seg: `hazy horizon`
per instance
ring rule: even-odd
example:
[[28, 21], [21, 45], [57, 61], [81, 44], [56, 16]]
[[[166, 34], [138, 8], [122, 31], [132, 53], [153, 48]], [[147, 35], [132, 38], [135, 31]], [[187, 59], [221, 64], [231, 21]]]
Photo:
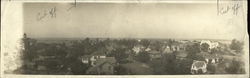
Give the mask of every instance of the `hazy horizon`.
[[141, 39], [156, 40], [167, 40], [171, 39], [178, 40], [213, 40], [217, 41], [215, 40], [222, 41], [232, 41], [228, 39], [197, 39], [199, 38], [195, 39], [191, 39], [179, 38], [103, 38], [93, 37], [95, 38], [91, 37], [93, 38], [89, 37], [85, 37], [73, 38], [41, 38], [35, 37], [37, 38], [32, 37], [28, 37], [30, 38], [38, 40], [83, 40], [87, 38], [92, 39]]
[[[28, 34], [29, 37], [36, 38], [87, 38], [85, 37], [94, 38], [144, 38], [167, 39], [221, 39], [230, 40], [235, 38], [238, 39], [244, 39], [245, 29], [245, 25], [242, 21], [243, 15], [241, 14], [237, 15], [217, 15], [217, 7], [215, 3], [205, 4], [206, 3], [194, 4], [187, 4], [165, 3], [101, 3], [78, 3], [76, 7], [69, 9], [72, 5], [67, 3], [24, 3], [24, 32]], [[43, 19], [39, 21], [36, 20], [37, 14], [47, 10], [49, 10], [54, 7], [56, 8], [56, 17], [51, 19], [49, 15]]]

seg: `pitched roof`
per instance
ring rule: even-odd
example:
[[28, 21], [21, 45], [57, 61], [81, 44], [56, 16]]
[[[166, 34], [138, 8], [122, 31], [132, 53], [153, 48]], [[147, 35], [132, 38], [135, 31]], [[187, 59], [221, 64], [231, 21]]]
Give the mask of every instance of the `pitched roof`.
[[154, 54], [160, 54], [160, 52], [155, 50], [152, 50], [147, 53]]
[[206, 63], [203, 61], [195, 61], [193, 64], [194, 66], [198, 68], [203, 67]]
[[107, 57], [105, 58], [101, 58], [96, 60], [96, 65], [95, 66], [88, 69], [87, 71], [93, 71], [99, 67], [107, 63], [111, 64], [111, 65], [115, 63], [116, 63], [116, 61], [114, 57]]
[[106, 62], [109, 63], [114, 64], [112, 63], [116, 63], [116, 61], [114, 57], [107, 57], [105, 58], [100, 58], [96, 60], [96, 66], [100, 66], [102, 64]]
[[87, 59], [91, 57], [90, 55], [83, 55], [85, 56], [81, 56], [80, 58]]

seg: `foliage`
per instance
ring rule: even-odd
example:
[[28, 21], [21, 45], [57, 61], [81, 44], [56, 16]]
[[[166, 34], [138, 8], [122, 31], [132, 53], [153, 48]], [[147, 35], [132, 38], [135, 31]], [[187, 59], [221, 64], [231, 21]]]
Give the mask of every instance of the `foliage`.
[[[176, 59], [176, 52], [171, 53], [162, 55], [162, 58], [153, 61], [149, 61], [150, 59], [150, 54], [145, 51], [140, 52], [137, 54], [130, 51], [134, 46], [139, 44], [151, 49], [152, 50], [156, 50], [161, 52], [162, 46], [165, 45], [171, 46], [178, 42], [171, 39], [167, 40], [167, 43], [159, 41], [151, 41], [146, 39], [142, 39], [139, 43], [136, 39], [108, 39], [104, 40], [87, 38], [83, 40], [73, 40], [68, 43], [42, 43], [38, 42], [34, 39], [28, 38], [27, 36], [22, 39], [24, 49], [22, 58], [24, 62], [24, 66], [20, 68], [25, 69], [23, 73], [30, 74], [41, 74], [45, 72], [48, 74], [58, 74], [58, 72], [71, 72], [72, 74], [79, 75], [85, 74], [86, 70], [90, 67], [90, 65], [82, 63], [79, 58], [82, 56], [89, 55], [94, 52], [99, 51], [104, 51], [108, 57], [115, 57], [118, 64], [115, 68], [115, 74], [120, 75], [136, 74], [132, 73], [134, 68], [128, 70], [127, 68], [120, 66], [123, 64], [130, 64], [136, 62], [135, 60], [142, 62], [145, 64], [149, 64], [149, 67], [154, 69], [155, 74], [190, 74], [190, 68], [193, 60], [200, 60], [205, 58], [199, 56], [200, 50], [204, 51], [208, 51], [209, 44], [204, 44], [200, 45], [199, 43], [195, 43], [186, 47], [185, 47], [188, 54], [187, 58], [180, 59]], [[238, 52], [241, 52], [243, 48], [243, 43], [234, 39], [231, 44], [229, 49], [229, 47], [218, 49], [211, 49], [211, 53], [221, 53], [225, 52], [230, 51], [230, 49], [235, 50]], [[240, 61], [233, 60], [230, 65], [226, 70], [229, 73], [235, 74], [236, 73], [244, 73], [244, 71]], [[38, 65], [46, 66], [46, 70], [40, 71], [38, 69]], [[208, 70], [215, 72], [216, 71], [214, 66], [208, 66]], [[48, 57], [50, 59], [42, 59]], [[132, 68], [136, 65], [131, 65]], [[136, 64], [139, 66], [142, 64]], [[28, 64], [33, 64], [33, 66]], [[131, 60], [129, 57], [130, 54]]]
[[207, 64], [207, 70], [211, 72], [213, 75], [216, 71], [216, 65], [212, 64]]
[[209, 50], [209, 44], [205, 43], [201, 44], [201, 50], [205, 52], [208, 52]]
[[86, 74], [86, 71], [89, 67], [89, 65], [81, 63], [81, 62], [76, 59], [74, 60], [72, 60], [70, 66], [71, 70], [74, 75], [81, 75]]
[[186, 59], [182, 60], [177, 60], [176, 62], [176, 66], [175, 64], [174, 70], [176, 71], [175, 74], [190, 74], [190, 68], [193, 62], [191, 59]]
[[128, 70], [120, 65], [116, 66], [114, 67], [116, 68], [114, 68], [116, 72], [115, 73], [115, 74], [120, 75], [128, 75], [129, 74]]
[[140, 44], [141, 44], [147, 48], [150, 44], [150, 41], [145, 39], [141, 40]]
[[139, 52], [137, 56], [137, 60], [141, 62], [146, 63], [150, 60], [150, 57], [148, 52], [142, 51], [144, 52]]
[[237, 51], [235, 52], [241, 52], [243, 48], [243, 42], [241, 42], [235, 39], [233, 39], [230, 46], [230, 49], [235, 50]]
[[243, 74], [245, 71], [243, 66], [242, 68], [243, 64], [243, 63], [239, 61], [238, 61], [235, 59], [233, 59], [229, 67], [225, 69], [227, 70], [226, 71], [230, 74]]
[[176, 58], [175, 54], [166, 54], [162, 57], [164, 57], [163, 62], [163, 64], [165, 68], [164, 70], [168, 73], [171, 74], [173, 74], [177, 71], [174, 69], [176, 65], [176, 59], [174, 58]]
[[157, 41], [155, 42], [150, 45], [151, 50], [152, 49], [158, 51], [160, 51], [163, 45], [161, 42]]
[[196, 43], [192, 45], [188, 45], [186, 49], [188, 53], [188, 54], [187, 58], [194, 59], [196, 59], [196, 54], [199, 53], [200, 53], [200, 45], [197, 43]]
[[115, 50], [110, 54], [115, 57], [115, 58], [118, 63], [122, 63], [126, 58], [128, 58], [129, 55], [125, 53], [125, 49], [121, 48], [119, 48]]
[[25, 38], [22, 39], [23, 45], [23, 49], [24, 47], [23, 53], [24, 51], [23, 58], [24, 60], [31, 61], [32, 58], [33, 60], [36, 56], [36, 53], [33, 51], [37, 50], [31, 47], [34, 46], [36, 46], [36, 42], [37, 42], [35, 39]]

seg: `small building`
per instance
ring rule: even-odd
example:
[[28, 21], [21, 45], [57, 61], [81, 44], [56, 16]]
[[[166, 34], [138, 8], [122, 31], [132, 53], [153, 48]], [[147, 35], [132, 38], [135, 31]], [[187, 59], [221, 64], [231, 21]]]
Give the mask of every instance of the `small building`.
[[202, 52], [198, 54], [197, 55], [202, 57], [203, 59], [204, 60], [205, 60], [207, 64], [215, 64], [220, 62], [221, 59], [222, 61], [222, 56], [220, 56], [217, 54], [212, 54], [204, 52]]
[[183, 51], [179, 51], [175, 53], [177, 61], [178, 60], [182, 60], [186, 59], [187, 55], [188, 57], [188, 52]]
[[90, 62], [90, 60], [91, 56], [87, 55], [83, 56], [80, 57], [81, 62], [85, 64], [89, 64]]
[[202, 74], [207, 72], [207, 65], [205, 61], [198, 61], [194, 60], [192, 65], [191, 68], [191, 74]]
[[133, 47], [132, 49], [137, 55], [140, 51], [141, 52], [146, 48], [142, 45], [137, 45]]
[[151, 60], [156, 59], [158, 59], [162, 57], [162, 56], [161, 52], [154, 50], [152, 50], [148, 52], [150, 56], [150, 58]]
[[219, 47], [219, 43], [218, 42], [214, 42], [206, 40], [202, 40], [200, 43], [200, 45], [204, 44], [205, 43], [209, 45], [209, 50]]
[[88, 69], [86, 73], [88, 74], [97, 75], [110, 75], [114, 74], [115, 70], [114, 69], [115, 64], [116, 66], [116, 61], [114, 57], [108, 57], [106, 58], [101, 58], [96, 60], [93, 64], [93, 66]]
[[162, 48], [163, 49], [162, 52], [165, 53], [173, 53], [173, 51], [171, 51], [170, 46], [167, 45]]
[[170, 49], [172, 50], [170, 51], [179, 51], [180, 49], [181, 48], [177, 45], [171, 45]]
[[144, 50], [147, 51], [147, 52], [151, 50], [151, 47], [150, 49], [149, 47]]
[[101, 59], [106, 58], [106, 56], [105, 52], [99, 50], [95, 52], [90, 55], [90, 57], [91, 65], [95, 65], [93, 64], [96, 60], [97, 62], [97, 59]]

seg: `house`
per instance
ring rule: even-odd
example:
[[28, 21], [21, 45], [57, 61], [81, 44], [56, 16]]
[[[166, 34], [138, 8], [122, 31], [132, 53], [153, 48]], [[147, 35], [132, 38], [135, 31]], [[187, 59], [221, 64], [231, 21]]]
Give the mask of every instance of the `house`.
[[88, 69], [86, 73], [89, 74], [104, 75], [109, 75], [114, 74], [115, 70], [114, 71], [114, 67], [116, 63], [116, 61], [114, 57], [105, 57], [107, 58], [103, 58], [97, 59], [94, 63], [93, 61], [93, 66]]
[[166, 45], [167, 46], [163, 46], [162, 50], [163, 48], [162, 52], [165, 53], [172, 53], [174, 51], [171, 51], [170, 46]]
[[99, 50], [95, 52], [90, 55], [90, 59], [89, 59], [92, 66], [95, 64], [92, 64], [96, 61], [98, 60], [96, 59], [101, 59], [106, 58], [106, 56], [105, 52], [104, 52], [100, 50]]
[[187, 55], [188, 57], [188, 52], [183, 51], [179, 51], [175, 53], [177, 61], [178, 60], [182, 60], [186, 59]]
[[203, 60], [205, 60], [207, 64], [215, 64], [220, 62], [221, 59], [222, 61], [222, 56], [220, 56], [217, 54], [211, 54], [204, 52], [202, 52], [196, 55], [203, 57]]
[[189, 43], [184, 43], [179, 45], [179, 50], [184, 51], [185, 51], [187, 46], [191, 44]]
[[203, 40], [200, 42], [200, 46], [201, 45], [205, 43], [209, 45], [209, 50], [219, 47], [219, 43], [217, 42], [212, 42], [207, 40]]
[[207, 72], [207, 65], [205, 61], [198, 61], [194, 60], [192, 65], [191, 68], [191, 74], [202, 74]]
[[180, 49], [181, 48], [177, 45], [171, 45], [170, 49], [172, 50], [170, 51], [179, 51]]
[[185, 51], [186, 50], [186, 46], [190, 44], [183, 43], [179, 43], [175, 42], [177, 43], [173, 43], [170, 45], [166, 45], [162, 47], [162, 52], [165, 53], [172, 53], [178, 51]]
[[140, 51], [141, 52], [146, 48], [142, 45], [137, 45], [133, 47], [132, 49], [137, 55]]
[[182, 51], [186, 50], [186, 46], [190, 44], [189, 43], [185, 43], [175, 42], [174, 44], [173, 42], [170, 46], [169, 44], [170, 50], [174, 52], [175, 51], [181, 51], [182, 49]]
[[96, 51], [90, 55], [86, 55], [79, 57], [79, 61], [80, 59], [82, 63], [85, 64], [89, 64], [93, 66], [95, 61], [97, 61], [97, 59], [101, 59], [106, 58], [106, 56], [105, 52], [101, 50], [98, 50]]
[[151, 50], [151, 47], [150, 49], [149, 47], [144, 50], [147, 51], [147, 52]]
[[212, 64], [219, 63], [222, 58], [216, 54], [214, 55], [210, 55], [212, 54], [208, 55], [205, 55], [204, 57], [207, 63], [210, 64], [211, 63]]
[[81, 56], [80, 58], [81, 62], [85, 64], [89, 64], [90, 62], [90, 60], [91, 56], [89, 55], [84, 55], [86, 56]]
[[162, 57], [162, 56], [161, 52], [154, 50], [152, 50], [148, 52], [150, 56], [150, 58], [151, 60], [156, 59], [158, 59]]

